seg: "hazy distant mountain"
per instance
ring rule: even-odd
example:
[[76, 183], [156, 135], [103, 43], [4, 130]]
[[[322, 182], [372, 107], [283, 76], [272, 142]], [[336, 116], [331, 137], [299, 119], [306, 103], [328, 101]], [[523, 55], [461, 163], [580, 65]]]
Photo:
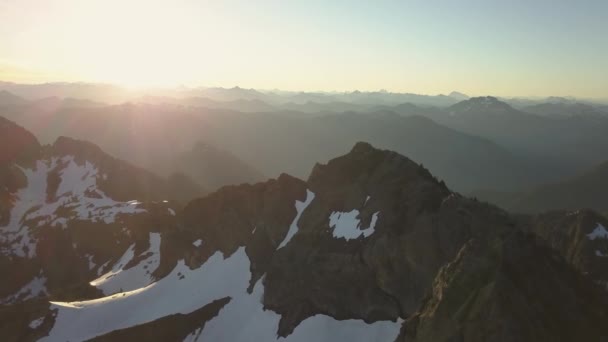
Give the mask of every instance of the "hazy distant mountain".
[[557, 182], [542, 185], [525, 192], [513, 192], [509, 193], [499, 192], [480, 192], [473, 194], [480, 198], [496, 204], [506, 209], [516, 212], [539, 212], [548, 210], [569, 209], [567, 210], [585, 209], [589, 208], [603, 212], [608, 211], [608, 176], [608, 161], [576, 176]]
[[357, 104], [346, 102], [328, 102], [322, 103], [309, 101], [304, 103], [289, 102], [281, 105], [280, 108], [290, 111], [297, 111], [305, 113], [327, 114], [328, 113], [339, 113], [351, 111], [354, 112], [364, 112], [370, 109], [370, 105]]
[[546, 174], [554, 180], [564, 176], [571, 175], [600, 162], [605, 159], [605, 152], [608, 148], [608, 137], [605, 133], [608, 128], [608, 116], [582, 116], [578, 115], [552, 116], [534, 114], [515, 109], [507, 104], [493, 97], [480, 97], [464, 101], [433, 114], [429, 114], [431, 118], [441, 124], [466, 133], [479, 136], [493, 141], [515, 153], [553, 166], [552, 172]]
[[534, 184], [543, 179], [542, 164], [524, 160], [491, 142], [444, 127], [420, 116], [407, 117], [393, 112], [347, 113], [320, 116], [286, 115], [279, 113], [241, 113], [171, 105], [125, 104], [126, 105], [88, 108], [65, 108], [53, 109], [29, 106], [3, 111], [7, 116], [33, 131], [45, 142], [51, 141], [61, 134], [93, 141], [110, 153], [166, 176], [176, 171], [175, 166], [180, 154], [189, 151], [195, 143], [201, 139], [231, 153], [265, 175], [277, 175], [284, 171], [297, 176], [303, 176], [314, 162], [326, 160], [345, 151], [358, 140], [367, 140], [385, 148], [390, 148], [412, 156], [426, 165], [449, 184], [460, 191], [468, 191], [481, 188], [518, 189]]
[[225, 185], [235, 185], [245, 183], [255, 183], [267, 179], [261, 173], [228, 151], [218, 148], [210, 143], [198, 142], [188, 151], [181, 154], [178, 159], [176, 168], [188, 175], [202, 185], [206, 189], [213, 191]]
[[[405, 102], [383, 105], [355, 104], [348, 102], [289, 104], [311, 113], [281, 109], [282, 104], [274, 105], [258, 100], [219, 101], [200, 97], [176, 97], [171, 94], [163, 97], [139, 97], [141, 102], [110, 106], [84, 100], [49, 98], [20, 105], [4, 106], [2, 114], [35, 132], [43, 142], [52, 142], [57, 136], [66, 135], [92, 140], [109, 152], [166, 176], [176, 171], [173, 166], [178, 154], [188, 152], [196, 142], [202, 139], [232, 154], [265, 175], [275, 175], [285, 171], [301, 177], [313, 162], [344, 152], [354, 141], [363, 140], [410, 155], [421, 161], [456, 189], [466, 191], [483, 189], [506, 190], [522, 190], [531, 186], [568, 177], [603, 160], [608, 146], [608, 117], [570, 116], [562, 117], [537, 115], [518, 110], [493, 97], [472, 98], [444, 108]], [[372, 98], [390, 101], [408, 98], [435, 98], [415, 95], [384, 92], [329, 93], [322, 95], [334, 98], [355, 97], [362, 101]], [[427, 123], [421, 126], [421, 119], [407, 119], [402, 116], [428, 117], [439, 124]], [[266, 93], [237, 88], [231, 91], [256, 96]], [[461, 140], [475, 143], [450, 142], [455, 136], [468, 137]], [[293, 157], [293, 151], [301, 151], [298, 158]], [[288, 92], [276, 96], [290, 97]], [[221, 93], [224, 89], [216, 88], [214, 92]], [[359, 111], [341, 112], [349, 108]]]
[[551, 103], [546, 103], [529, 106], [522, 108], [523, 111], [539, 115], [548, 116], [560, 116], [564, 117], [573, 116], [586, 116], [591, 117], [608, 116], [608, 112], [605, 111], [597, 107], [587, 104], [576, 102], [577, 103], [559, 102], [555, 102]]
[[105, 84], [81, 83], [56, 83], [34, 84], [20, 84], [0, 81], [0, 90], [6, 90], [18, 96], [31, 100], [35, 100], [50, 97], [87, 99], [87, 100], [110, 103], [115, 103], [129, 100], [131, 96], [127, 90], [117, 86]]
[[532, 184], [537, 173], [529, 171], [535, 166], [521, 160], [507, 151], [489, 141], [455, 131], [437, 124], [429, 119], [418, 116], [404, 117], [393, 112], [378, 112], [367, 114], [348, 113], [311, 118], [289, 118], [271, 115], [263, 116], [239, 116], [217, 118], [213, 129], [208, 131], [207, 137], [219, 146], [223, 146], [259, 169], [264, 173], [272, 175], [281, 171], [300, 176], [315, 160], [323, 161], [348, 149], [348, 146], [359, 140], [369, 141], [379, 146], [396, 150], [409, 155], [423, 163], [449, 184], [461, 190], [477, 188], [482, 184], [504, 188], [519, 187], [523, 184]]
[[[286, 105], [290, 103], [298, 105], [309, 103], [325, 104], [334, 103], [347, 103], [355, 105], [371, 106], [378, 105], [395, 105], [408, 102], [423, 106], [433, 106], [446, 107], [459, 101], [461, 94], [456, 96], [436, 95], [424, 95], [405, 93], [395, 93], [386, 91], [366, 92], [357, 91], [349, 92], [309, 92], [265, 91], [238, 87], [228, 88], [215, 87], [205, 88], [189, 88], [185, 87], [175, 88], [153, 88], [136, 90], [105, 84], [71, 83], [20, 84], [0, 81], [0, 90], [4, 90], [30, 100], [52, 97], [67, 98], [67, 97], [85, 99], [93, 101], [114, 104], [137, 101], [143, 97], [162, 97], [179, 99], [194, 98], [205, 98], [216, 102], [255, 101], [273, 106]], [[237, 110], [252, 111], [241, 105], [241, 109], [231, 108]], [[329, 109], [323, 109], [323, 111], [334, 111]]]
[[459, 101], [461, 101], [466, 100], [470, 98], [468, 95], [455, 91], [453, 91], [448, 95], [451, 97]]
[[178, 105], [200, 107], [214, 109], [222, 109], [243, 112], [270, 112], [278, 109], [272, 106], [267, 103], [257, 99], [241, 99], [222, 101], [204, 97], [190, 97], [182, 98], [162, 96], [145, 96], [135, 100], [138, 103], [163, 105]]
[[486, 116], [493, 115], [504, 115], [508, 114], [512, 116], [518, 113], [510, 106], [504, 102], [500, 101], [495, 97], [489, 96], [477, 97], [462, 101], [449, 107], [446, 110], [450, 116], [465, 117], [476, 117], [482, 115]]
[[0, 90], [0, 107], [7, 106], [12, 106], [25, 104], [27, 101], [24, 99], [9, 92], [5, 90]]

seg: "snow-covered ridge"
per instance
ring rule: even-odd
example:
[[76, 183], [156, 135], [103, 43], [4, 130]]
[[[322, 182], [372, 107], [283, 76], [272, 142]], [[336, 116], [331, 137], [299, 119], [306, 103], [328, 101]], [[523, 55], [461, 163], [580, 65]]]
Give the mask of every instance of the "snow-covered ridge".
[[137, 265], [125, 270], [126, 265], [135, 258], [134, 252], [135, 244], [131, 245], [110, 271], [89, 283], [101, 290], [105, 295], [134, 290], [148, 285], [154, 281], [151, 274], [160, 264], [160, 251], [161, 235], [158, 233], [150, 233], [149, 238], [150, 248], [138, 256], [146, 256]]
[[[36, 242], [32, 234], [33, 229], [47, 225], [66, 228], [68, 219], [76, 219], [110, 224], [116, 221], [119, 214], [135, 214], [147, 211], [139, 208], [140, 202], [134, 201], [124, 202], [114, 201], [98, 188], [97, 183], [98, 179], [104, 177], [99, 174], [97, 167], [88, 161], [81, 165], [76, 163], [73, 156], [65, 156], [60, 158], [56, 157], [38, 161], [33, 169], [21, 169], [27, 180], [27, 185], [16, 192], [13, 206], [10, 215], [10, 220], [7, 226], [0, 228], [0, 243], [8, 247], [3, 247], [0, 252], [6, 255], [16, 255], [22, 257], [34, 257], [36, 252]], [[50, 172], [57, 172], [60, 179], [53, 201], [47, 203], [47, 180]], [[70, 217], [58, 216], [56, 211], [60, 208], [68, 209]]]
[[230, 301], [221, 309], [217, 316], [187, 336], [186, 341], [298, 341], [393, 341], [399, 333], [401, 322], [382, 321], [369, 324], [361, 320], [351, 320], [339, 321], [329, 316], [319, 315], [308, 318], [299, 325], [292, 334], [284, 338], [277, 338], [278, 324], [281, 316], [270, 310], [264, 310], [261, 300], [264, 292], [263, 280], [259, 279], [250, 295], [247, 290], [251, 276], [250, 269], [250, 262], [242, 246], [233, 254], [226, 258], [219, 251], [212, 255], [199, 269], [190, 270], [182, 259], [168, 276], [146, 287], [131, 291], [89, 301], [65, 303], [52, 303], [51, 309], [57, 310], [55, 324], [47, 336], [40, 341], [76, 341], [85, 340], [117, 330], [145, 323], [176, 313], [188, 314], [218, 299], [230, 297]]

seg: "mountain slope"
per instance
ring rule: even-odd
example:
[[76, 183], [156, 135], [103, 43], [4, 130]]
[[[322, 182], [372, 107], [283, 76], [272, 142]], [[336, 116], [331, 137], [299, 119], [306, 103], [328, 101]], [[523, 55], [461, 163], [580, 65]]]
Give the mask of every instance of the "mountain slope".
[[[56, 110], [31, 106], [9, 109], [3, 111], [17, 122], [34, 131], [42, 141], [53, 141], [59, 134], [93, 141], [110, 153], [165, 176], [177, 171], [174, 166], [180, 164], [179, 155], [188, 153], [196, 143], [202, 140], [232, 154], [264, 175], [275, 176], [284, 171], [303, 178], [315, 162], [328, 160], [334, 156], [346, 152], [356, 141], [368, 141], [378, 146], [391, 149], [412, 157], [431, 168], [435, 173], [459, 191], [469, 191], [482, 188], [521, 189], [545, 179], [548, 166], [533, 159], [525, 159], [488, 140], [459, 132], [418, 116], [403, 117], [390, 111], [381, 111], [370, 113], [344, 113], [315, 117], [285, 113], [242, 113], [166, 105], [126, 105], [89, 108], [62, 108]], [[195, 179], [203, 185], [207, 183], [204, 179]], [[548, 168], [553, 172], [551, 163]], [[395, 109], [409, 107], [405, 105]]]
[[[432, 295], [419, 312], [407, 321], [401, 341], [541, 341], [601, 340], [605, 337], [608, 329], [604, 323], [608, 320], [607, 297], [605, 291], [584, 280], [582, 276], [567, 266], [555, 252], [537, 242], [533, 236], [527, 236], [522, 233], [516, 233], [495, 241], [471, 241], [464, 246], [455, 260], [442, 268], [435, 280]], [[597, 305], [598, 299], [604, 305]]]
[[[73, 140], [53, 146], [36, 161], [38, 168], [22, 168], [26, 174], [41, 174], [40, 178], [59, 181], [26, 182], [45, 194], [28, 197], [18, 191], [14, 196], [19, 202], [29, 198], [28, 206], [11, 206], [8, 225], [0, 233], [3, 238], [20, 231], [25, 238], [9, 240], [0, 263], [2, 273], [27, 274], [1, 286], [0, 334], [16, 340], [130, 340], [135, 336], [196, 341], [272, 341], [392, 341], [398, 338], [449, 340], [470, 331], [481, 337], [531, 341], [548, 335], [559, 341], [578, 337], [596, 339], [606, 332], [605, 321], [608, 309], [606, 292], [577, 271], [576, 265], [522, 231], [529, 228], [498, 208], [453, 193], [424, 167], [401, 155], [358, 142], [347, 154], [315, 166], [306, 182], [284, 174], [262, 183], [230, 186], [189, 202], [184, 208], [158, 200], [136, 181], [131, 189], [122, 190], [125, 196], [146, 195], [150, 201], [120, 202], [113, 178], [131, 177], [138, 169], [105, 161], [91, 146]], [[578, 314], [588, 321], [566, 325], [562, 322]], [[514, 298], [523, 311], [518, 313], [506, 298]], [[457, 311], [476, 318], [475, 322], [458, 318]], [[495, 329], [497, 322], [507, 322], [507, 328]], [[560, 285], [547, 287], [543, 278]], [[30, 207], [24, 213], [14, 208]], [[26, 243], [34, 248], [16, 248]]]
[[608, 142], [605, 132], [608, 127], [608, 117], [604, 115], [538, 115], [515, 109], [503, 102], [493, 97], [476, 97], [456, 104], [430, 116], [439, 123], [462, 132], [486, 138], [523, 157], [531, 159], [544, 166], [543, 175], [546, 181], [553, 181], [567, 176], [571, 176], [604, 160]]
[[246, 183], [254, 183], [261, 181], [265, 178], [260, 172], [231, 153], [208, 143], [198, 142], [193, 146], [191, 150], [180, 155], [177, 168], [188, 175], [193, 179], [199, 182], [205, 189], [214, 190], [226, 185]]
[[590, 170], [574, 177], [557, 182], [542, 185], [523, 192], [502, 193], [498, 192], [477, 192], [474, 194], [480, 198], [496, 204], [511, 211], [526, 213], [536, 213], [548, 210], [571, 209], [569, 210], [584, 209], [593, 209], [604, 213], [608, 208], [608, 199], [606, 195], [608, 191], [608, 162], [604, 162]]
[[555, 103], [545, 103], [529, 106], [522, 108], [523, 111], [539, 115], [550, 116], [560, 116], [564, 117], [575, 116], [600, 117], [608, 115], [608, 113], [591, 105], [582, 103], [567, 103], [561, 102]]

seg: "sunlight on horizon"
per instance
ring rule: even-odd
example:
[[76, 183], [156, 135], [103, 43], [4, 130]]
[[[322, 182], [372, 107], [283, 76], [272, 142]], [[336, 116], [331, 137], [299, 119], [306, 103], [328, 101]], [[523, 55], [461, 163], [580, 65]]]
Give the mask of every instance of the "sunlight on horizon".
[[279, 1], [266, 1], [254, 4], [240, 0], [221, 1], [163, 0], [151, 2], [142, 1], [6, 0], [0, 6], [0, 80], [20, 82], [76, 81], [114, 83], [130, 87], [212, 86], [313, 91], [366, 91], [384, 89], [391, 91], [435, 94], [459, 91], [472, 95], [605, 97], [608, 86], [608, 68], [602, 67], [608, 57], [608, 46], [599, 43], [606, 26], [601, 14], [608, 6], [606, 2], [588, 1], [585, 6], [532, 4], [520, 0], [508, 3], [468, 1], [462, 4], [448, 2], [441, 6], [432, 6], [422, 1], [369, 3], [358, 1], [343, 3]]

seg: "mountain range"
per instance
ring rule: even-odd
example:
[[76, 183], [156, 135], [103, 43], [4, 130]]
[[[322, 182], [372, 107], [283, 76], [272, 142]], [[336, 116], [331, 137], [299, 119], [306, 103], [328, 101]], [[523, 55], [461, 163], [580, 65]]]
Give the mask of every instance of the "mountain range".
[[513, 215], [495, 206], [460, 195], [418, 163], [398, 153], [357, 141], [345, 154], [314, 165], [306, 181], [286, 174], [254, 184], [229, 185], [188, 199], [167, 179], [109, 155], [90, 142], [63, 137], [48, 145], [41, 145], [33, 134], [5, 118], [1, 121], [2, 155], [0, 242], [0, 272], [13, 275], [0, 284], [0, 335], [7, 341], [129, 341], [137, 338], [152, 341], [371, 341], [562, 341], [585, 340], [601, 341], [608, 333], [608, 219], [590, 210], [562, 211], [531, 215]]

